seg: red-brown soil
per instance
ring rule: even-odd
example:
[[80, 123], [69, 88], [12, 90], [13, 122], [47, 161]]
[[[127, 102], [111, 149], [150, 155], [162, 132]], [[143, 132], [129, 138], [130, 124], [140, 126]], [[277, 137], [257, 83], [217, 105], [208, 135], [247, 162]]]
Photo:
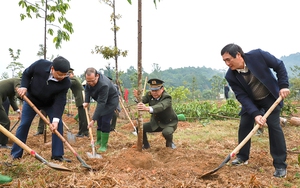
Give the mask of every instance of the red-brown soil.
[[[288, 126], [284, 127], [288, 150], [288, 178], [282, 179], [273, 177], [274, 168], [272, 164], [272, 159], [269, 152], [267, 131], [252, 144], [250, 161], [248, 165], [236, 167], [228, 164], [207, 178], [201, 178], [201, 175], [219, 166], [230, 152], [237, 146], [237, 121], [232, 123], [217, 121], [212, 121], [209, 126], [215, 126], [221, 132], [227, 128], [222, 125], [230, 126], [233, 130], [230, 137], [216, 139], [193, 139], [205, 131], [209, 134], [209, 127], [202, 126], [199, 122], [180, 122], [173, 139], [177, 147], [173, 150], [165, 147], [165, 141], [160, 133], [149, 134], [150, 149], [139, 152], [136, 147], [137, 137], [132, 134], [133, 128], [122, 112], [118, 120], [117, 131], [110, 134], [107, 153], [101, 154], [102, 159], [89, 158], [86, 153], [92, 151], [89, 137], [76, 138], [76, 142], [70, 144], [73, 148], [84, 161], [91, 166], [92, 170], [83, 167], [68, 147], [65, 147], [65, 157], [71, 159], [72, 163], [61, 163], [50, 160], [51, 154], [51, 132], [47, 132], [47, 140], [45, 144], [43, 136], [32, 136], [36, 131], [37, 117], [34, 121], [28, 136], [27, 145], [48, 161], [61, 165], [70, 169], [71, 171], [60, 171], [43, 164], [25, 152], [20, 160], [12, 161], [10, 157], [10, 151], [2, 149], [0, 152], [2, 165], [0, 169], [0, 173], [14, 177], [10, 187], [62, 187], [79, 188], [106, 187], [125, 188], [146, 187], [157, 188], [218, 187], [291, 187], [300, 187], [300, 180], [298, 156], [300, 144], [298, 127]], [[78, 126], [74, 118], [64, 115], [63, 119], [70, 128], [73, 134], [77, 134]], [[186, 137], [178, 137], [179, 133], [187, 131]], [[12, 124], [16, 121], [16, 117], [11, 115]], [[94, 139], [96, 139], [95, 129], [93, 129]], [[190, 132], [192, 129], [193, 136]]]

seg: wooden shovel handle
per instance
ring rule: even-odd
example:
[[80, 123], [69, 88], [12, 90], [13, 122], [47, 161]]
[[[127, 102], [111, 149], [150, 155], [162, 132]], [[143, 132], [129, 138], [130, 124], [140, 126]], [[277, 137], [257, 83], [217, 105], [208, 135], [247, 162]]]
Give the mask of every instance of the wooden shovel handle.
[[25, 150], [32, 155], [35, 156], [35, 152], [20, 140], [17, 137], [7, 130], [0, 124], [0, 131], [9, 138], [15, 143]]
[[126, 108], [125, 108], [123, 103], [121, 99], [119, 97], [119, 102], [121, 105], [127, 117], [134, 128], [135, 128], [135, 126], [130, 117], [128, 113]]
[[[25, 94], [23, 97], [23, 98], [32, 108], [40, 117], [41, 118], [42, 118], [47, 125], [48, 125], [52, 124], [50, 122], [41, 112], [28, 98]], [[66, 144], [67, 147], [72, 151], [75, 156], [78, 156], [77, 152], [73, 149], [73, 148], [60, 133], [55, 129], [53, 132], [54, 133], [59, 137], [64, 144]]]
[[[91, 139], [91, 144], [94, 144], [94, 141], [92, 131], [92, 127], [89, 127], [89, 135]], [[84, 107], [87, 121], [87, 126], [90, 122], [90, 120], [87, 107], [85, 109]], [[85, 100], [85, 92], [83, 89], [82, 93], [83, 101]]]

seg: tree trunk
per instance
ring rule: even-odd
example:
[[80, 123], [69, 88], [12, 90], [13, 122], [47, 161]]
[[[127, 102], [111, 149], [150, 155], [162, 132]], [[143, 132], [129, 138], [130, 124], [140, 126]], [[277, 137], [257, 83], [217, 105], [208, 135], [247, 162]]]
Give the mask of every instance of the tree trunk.
[[[138, 102], [141, 102], [142, 98], [142, 0], [138, 0], [138, 98]], [[138, 111], [138, 131], [137, 150], [141, 152], [142, 152], [142, 148], [143, 132], [143, 125], [142, 112]]]

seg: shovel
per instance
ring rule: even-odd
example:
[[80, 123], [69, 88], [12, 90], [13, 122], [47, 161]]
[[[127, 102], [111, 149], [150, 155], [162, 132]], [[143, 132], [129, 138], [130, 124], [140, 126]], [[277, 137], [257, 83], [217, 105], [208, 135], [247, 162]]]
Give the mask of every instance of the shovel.
[[63, 120], [62, 122], [64, 126], [67, 130], [67, 140], [71, 143], [75, 143], [76, 141], [76, 136], [73, 134], [72, 133], [69, 128], [65, 123]]
[[[67, 145], [67, 146], [73, 153], [76, 157], [81, 163], [83, 167], [90, 169], [93, 169], [90, 166], [85, 163], [85, 162], [77, 153], [73, 148], [61, 134], [56, 130], [54, 130], [53, 133], [54, 133], [61, 139], [63, 143]], [[48, 125], [52, 124], [48, 121], [48, 120], [37, 108], [27, 97], [28, 96], [24, 95], [23, 98], [33, 109], [45, 122]]]
[[131, 133], [134, 134], [136, 136], [137, 136], [137, 132], [136, 128], [129, 115], [125, 107], [124, 106], [124, 105], [121, 99], [119, 97], [119, 103], [120, 103], [122, 107], [125, 112], [126, 115], [134, 129], [134, 132]]
[[35, 157], [37, 159], [44, 164], [45, 164], [50, 167], [57, 170], [67, 171], [71, 171], [71, 170], [65, 167], [58, 164], [52, 163], [47, 161], [39, 155], [33, 150], [30, 148], [15, 136], [10, 132], [7, 130], [1, 125], [0, 126], [0, 131], [4, 134], [23, 149], [27, 151], [30, 155]]
[[[91, 141], [92, 153], [88, 152], [87, 151], [87, 156], [90, 158], [102, 158], [102, 156], [96, 153], [95, 150], [95, 146], [94, 142], [95, 143], [93, 138], [92, 129], [93, 128], [89, 127], [89, 134]], [[90, 121], [90, 120], [87, 108], [86, 106], [85, 111], [87, 122], [88, 125]], [[82, 91], [83, 101], [85, 100], [85, 93], [86, 92]]]
[[[92, 132], [92, 128], [90, 126], [89, 129], [89, 135], [91, 139], [91, 141], [92, 153], [88, 152], [87, 151], [87, 156], [90, 158], [97, 158], [101, 159], [102, 157], [102, 156], [96, 153], [95, 150], [95, 146]], [[86, 117], [89, 124], [90, 121], [88, 113], [87, 108], [85, 108]]]
[[16, 123], [13, 125], [9, 131], [10, 132], [14, 129], [17, 124], [19, 123], [20, 119], [18, 119]]
[[[243, 146], [249, 141], [252, 136], [256, 133], [260, 126], [259, 124], [256, 124], [254, 128], [251, 131], [237, 147], [232, 151], [220, 165], [216, 168], [212, 170], [201, 175], [200, 178], [203, 178], [208, 176], [214, 173], [224, 166], [227, 162], [229, 162], [231, 158], [235, 157], [236, 155]], [[280, 95], [279, 97], [268, 110], [264, 115], [263, 118], [267, 118], [280, 102], [281, 102], [282, 98]]]

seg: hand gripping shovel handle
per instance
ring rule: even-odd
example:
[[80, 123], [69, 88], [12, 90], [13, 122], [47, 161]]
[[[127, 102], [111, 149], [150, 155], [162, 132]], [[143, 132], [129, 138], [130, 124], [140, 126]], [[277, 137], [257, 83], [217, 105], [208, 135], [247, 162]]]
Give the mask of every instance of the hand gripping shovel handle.
[[[259, 124], [256, 124], [249, 134], [243, 139], [243, 141], [239, 143], [239, 144], [226, 158], [218, 167], [208, 172], [201, 175], [200, 178], [201, 178], [205, 177], [214, 173], [224, 166], [230, 159], [236, 156], [236, 155], [245, 144], [249, 141], [252, 136], [256, 133], [260, 126]], [[281, 102], [282, 98], [280, 95], [279, 97], [272, 105], [264, 115], [263, 118], [267, 119], [267, 118], [277, 106], [280, 102]]]
[[29, 154], [37, 159], [41, 162], [47, 165], [52, 168], [62, 170], [69, 171], [71, 170], [67, 168], [60, 165], [54, 164], [55, 163], [50, 163], [44, 159], [44, 158], [39, 155], [33, 150], [30, 148], [20, 140], [17, 137], [7, 130], [1, 125], [0, 126], [0, 131], [23, 149], [29, 153]]
[[[83, 167], [85, 167], [89, 169], [91, 169], [91, 167], [84, 162], [84, 161], [77, 153], [73, 148], [60, 133], [56, 130], [52, 131], [61, 139], [64, 144], [66, 144], [66, 145], [81, 163]], [[32, 108], [40, 117], [41, 118], [42, 118], [47, 125], [50, 125], [51, 124], [46, 117], [42, 114], [40, 110], [38, 110], [36, 106], [28, 99], [26, 95], [24, 95], [23, 98]]]

